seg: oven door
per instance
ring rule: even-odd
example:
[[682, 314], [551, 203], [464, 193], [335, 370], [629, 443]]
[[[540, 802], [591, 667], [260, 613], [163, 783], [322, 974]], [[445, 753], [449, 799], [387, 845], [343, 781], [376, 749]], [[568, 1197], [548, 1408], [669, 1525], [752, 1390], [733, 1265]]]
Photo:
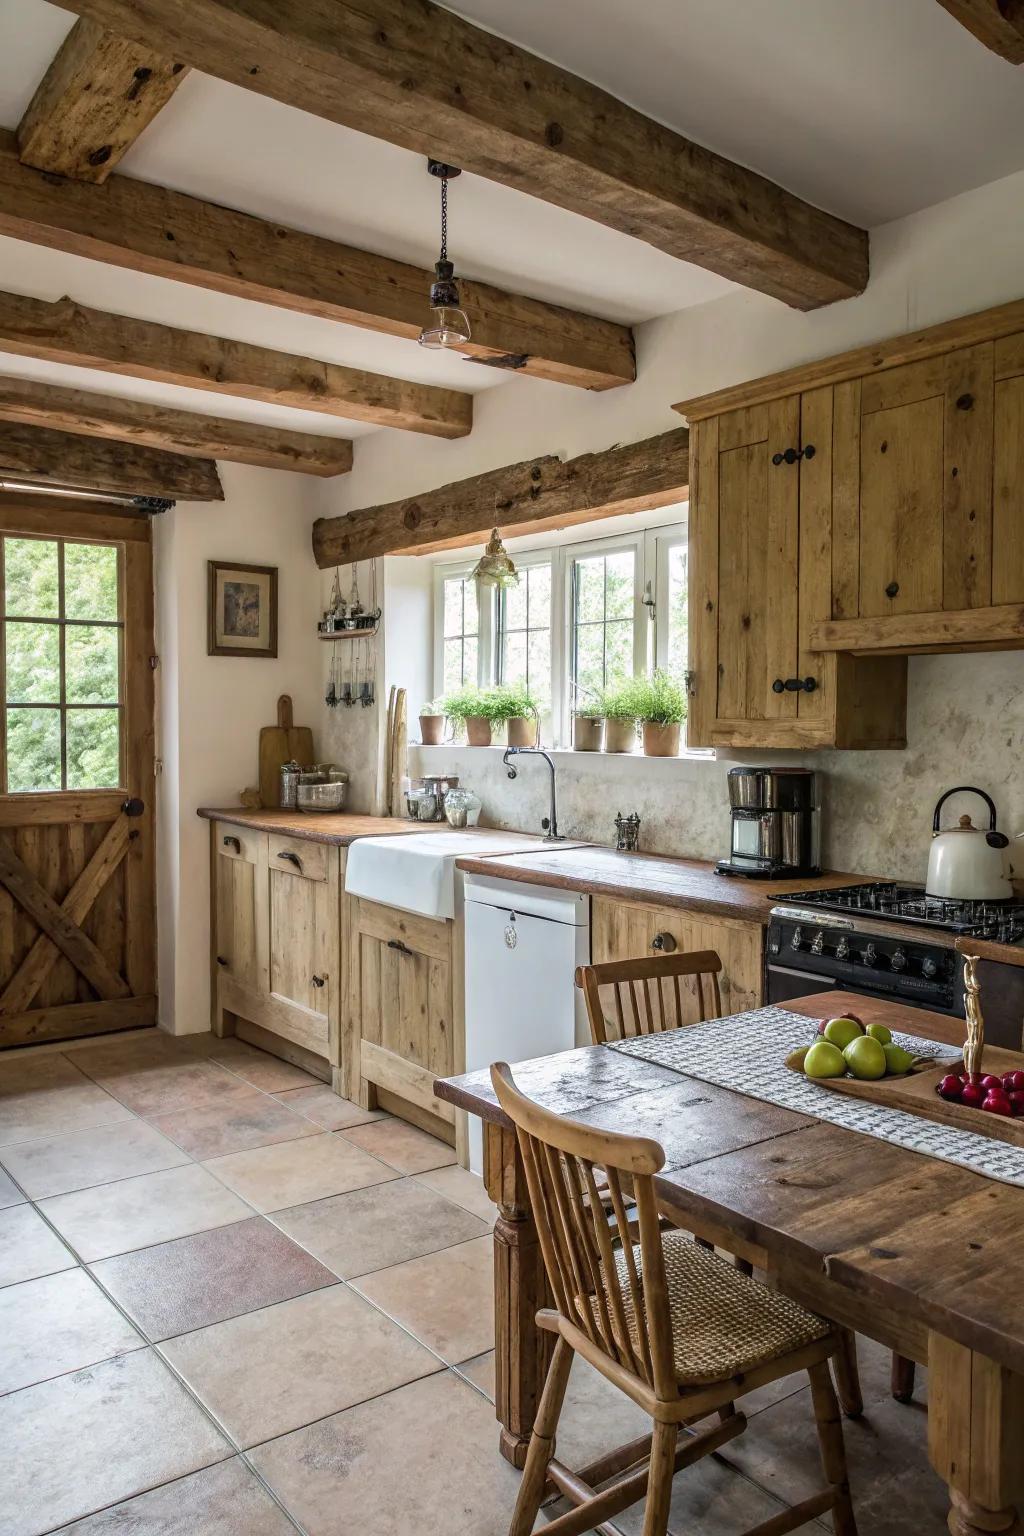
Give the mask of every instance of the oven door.
[[[839, 984], [836, 978], [807, 972], [771, 962], [767, 967], [767, 1003], [780, 1005], [791, 999], [838, 989]], [[854, 990], [844, 986], [843, 990]]]

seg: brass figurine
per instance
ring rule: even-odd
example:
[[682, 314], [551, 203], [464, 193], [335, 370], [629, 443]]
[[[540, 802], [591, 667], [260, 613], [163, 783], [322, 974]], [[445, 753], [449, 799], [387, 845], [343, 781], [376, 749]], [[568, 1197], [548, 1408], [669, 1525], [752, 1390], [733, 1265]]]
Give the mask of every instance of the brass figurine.
[[967, 1029], [967, 1036], [963, 1054], [964, 1069], [970, 1076], [971, 1081], [976, 1081], [981, 1074], [984, 1045], [984, 1022], [980, 1002], [980, 989], [976, 972], [979, 956], [964, 955], [965, 1010]]

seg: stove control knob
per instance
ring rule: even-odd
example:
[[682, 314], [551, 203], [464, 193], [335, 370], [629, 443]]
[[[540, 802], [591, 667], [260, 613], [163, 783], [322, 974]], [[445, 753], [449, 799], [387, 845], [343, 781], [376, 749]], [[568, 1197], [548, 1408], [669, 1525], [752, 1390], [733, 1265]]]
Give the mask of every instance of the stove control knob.
[[896, 972], [901, 972], [906, 968], [907, 962], [907, 958], [905, 953], [901, 948], [897, 948], [893, 953], [890, 960], [891, 969]]
[[938, 968], [936, 961], [930, 957], [925, 957], [922, 961], [921, 969], [924, 977], [930, 979], [934, 978], [937, 974]]
[[824, 948], [824, 932], [820, 929], [816, 934], [811, 945], [811, 953], [817, 956], [821, 956]]
[[849, 939], [844, 935], [838, 942], [836, 949], [836, 958], [841, 961], [845, 961], [849, 958], [850, 950]]
[[802, 929], [798, 926], [793, 931], [790, 942], [792, 950], [800, 950], [802, 942]]
[[863, 960], [866, 965], [870, 966], [874, 966], [877, 961], [876, 945], [870, 941], [863, 952]]

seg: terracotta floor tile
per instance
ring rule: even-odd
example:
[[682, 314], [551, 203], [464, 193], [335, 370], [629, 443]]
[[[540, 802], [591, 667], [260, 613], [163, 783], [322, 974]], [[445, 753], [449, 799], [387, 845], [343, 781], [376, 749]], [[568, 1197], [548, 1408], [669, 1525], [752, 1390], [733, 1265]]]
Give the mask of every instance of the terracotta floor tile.
[[493, 1347], [492, 1238], [488, 1235], [363, 1277], [354, 1283], [356, 1288], [450, 1364], [473, 1358]]
[[130, 1111], [81, 1072], [63, 1056], [56, 1054], [0, 1063], [0, 1146], [37, 1137], [46, 1137], [130, 1118]]
[[455, 1162], [455, 1151], [450, 1145], [395, 1117], [388, 1117], [373, 1123], [353, 1128], [342, 1133], [346, 1139], [405, 1174], [412, 1174]]
[[237, 1456], [96, 1513], [63, 1528], [53, 1536], [294, 1536], [296, 1528], [265, 1488]]
[[17, 1143], [0, 1151], [4, 1163], [32, 1199], [39, 1199], [125, 1178], [181, 1165], [189, 1161], [187, 1154], [143, 1120], [134, 1119], [59, 1136]]
[[14, 1182], [4, 1170], [0, 1167], [0, 1210], [24, 1202], [25, 1196], [17, 1187]]
[[335, 1282], [336, 1275], [261, 1216], [251, 1218], [99, 1262], [93, 1266], [94, 1274], [149, 1338], [155, 1341], [204, 1327]]
[[40, 1202], [40, 1208], [86, 1263], [240, 1220], [252, 1214], [245, 1204], [202, 1167], [192, 1164], [63, 1195]]
[[324, 1130], [333, 1131], [356, 1125], [371, 1123], [384, 1118], [383, 1112], [375, 1110], [365, 1110], [348, 1100], [341, 1097], [325, 1084], [287, 1090], [275, 1094], [282, 1104], [306, 1117]]
[[412, 1384], [259, 1447], [250, 1458], [311, 1536], [405, 1536], [437, 1530], [447, 1536], [501, 1536], [507, 1529], [520, 1477], [498, 1454], [493, 1410], [478, 1393], [447, 1371]]
[[214, 1159], [205, 1164], [218, 1178], [261, 1211], [272, 1211], [339, 1193], [380, 1183], [397, 1177], [395, 1171], [347, 1142], [340, 1135], [324, 1133], [310, 1137]]
[[201, 1106], [154, 1119], [153, 1123], [197, 1161], [316, 1134], [317, 1127], [267, 1094], [250, 1090], [246, 1095], [232, 1098], [225, 1103]]
[[82, 1060], [82, 1070], [103, 1086], [113, 1097], [137, 1114], [153, 1119], [177, 1110], [246, 1097], [251, 1090], [243, 1081], [215, 1062], [184, 1058], [165, 1061], [161, 1057], [139, 1068], [101, 1071], [94, 1062]]
[[439, 1370], [438, 1360], [346, 1286], [337, 1285], [171, 1340], [161, 1347], [164, 1355], [240, 1447], [248, 1448]]
[[0, 1507], [4, 1512], [3, 1536], [34, 1536], [230, 1455], [230, 1446], [154, 1352], [147, 1348], [0, 1398]]
[[144, 1346], [144, 1341], [83, 1269], [78, 1268], [9, 1287], [0, 1292], [0, 1394], [7, 1393]]
[[6, 1286], [75, 1267], [76, 1261], [73, 1255], [29, 1204], [23, 1204], [0, 1211], [0, 1287]]
[[208, 1049], [209, 1059], [220, 1063], [237, 1076], [262, 1091], [271, 1093], [299, 1087], [324, 1086], [320, 1079], [288, 1062], [238, 1039], [225, 1039], [217, 1042]]
[[469, 1211], [492, 1227], [498, 1215], [498, 1209], [487, 1194], [481, 1177], [457, 1165], [449, 1165], [416, 1174], [414, 1180], [418, 1184], [428, 1187]]
[[486, 1227], [475, 1216], [412, 1180], [400, 1179], [388, 1184], [343, 1194], [277, 1211], [272, 1220], [343, 1279], [377, 1270], [486, 1234]]

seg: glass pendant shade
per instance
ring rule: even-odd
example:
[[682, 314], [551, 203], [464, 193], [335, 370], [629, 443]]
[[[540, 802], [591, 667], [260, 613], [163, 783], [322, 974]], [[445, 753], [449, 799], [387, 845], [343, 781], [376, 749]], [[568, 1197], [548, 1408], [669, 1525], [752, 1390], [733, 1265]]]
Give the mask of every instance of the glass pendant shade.
[[430, 291], [430, 318], [419, 334], [419, 343], [427, 348], [438, 349], [460, 346], [470, 340], [471, 332], [468, 318], [459, 306], [460, 294], [452, 263], [442, 258], [435, 264], [435, 278]]
[[482, 583], [500, 588], [506, 588], [518, 585], [519, 576], [514, 564], [504, 547], [497, 527], [495, 527], [483, 554], [473, 573], [473, 578]]

